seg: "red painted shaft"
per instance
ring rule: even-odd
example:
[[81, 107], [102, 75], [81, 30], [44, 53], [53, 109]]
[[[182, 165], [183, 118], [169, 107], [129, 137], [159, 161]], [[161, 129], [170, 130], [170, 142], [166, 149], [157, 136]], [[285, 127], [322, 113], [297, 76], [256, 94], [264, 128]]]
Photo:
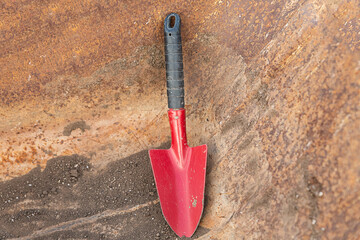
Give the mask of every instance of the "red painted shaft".
[[[170, 109], [168, 112], [169, 122], [170, 122], [171, 136], [172, 140], [171, 147], [176, 158], [180, 161], [184, 160], [185, 154], [188, 147], [187, 143], [186, 130], [186, 118], [185, 109], [181, 109], [177, 110]], [[183, 166], [184, 162], [179, 162], [178, 164], [179, 166]]]

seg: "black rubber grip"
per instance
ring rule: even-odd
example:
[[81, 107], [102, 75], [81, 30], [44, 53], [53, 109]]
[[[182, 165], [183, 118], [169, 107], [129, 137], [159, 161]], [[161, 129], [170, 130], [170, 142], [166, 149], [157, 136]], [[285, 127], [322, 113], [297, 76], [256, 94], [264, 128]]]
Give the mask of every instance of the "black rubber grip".
[[166, 71], [167, 86], [168, 106], [171, 109], [177, 109], [184, 108], [184, 83], [183, 62], [181, 36], [180, 26], [181, 22], [179, 15], [175, 13], [170, 13], [166, 18], [164, 24], [164, 33], [165, 49]]

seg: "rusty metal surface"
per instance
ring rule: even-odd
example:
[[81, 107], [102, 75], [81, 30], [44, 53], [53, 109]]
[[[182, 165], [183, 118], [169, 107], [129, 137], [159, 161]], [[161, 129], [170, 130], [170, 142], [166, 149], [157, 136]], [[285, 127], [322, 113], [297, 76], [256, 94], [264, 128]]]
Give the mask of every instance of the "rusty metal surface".
[[[162, 29], [163, 20], [167, 13], [175, 11], [182, 16], [186, 95], [190, 145], [209, 144], [209, 162], [206, 191], [207, 200], [201, 227], [210, 230], [198, 238], [205, 239], [289, 239], [293, 238], [316, 239], [360, 239], [360, 175], [360, 113], [359, 109], [360, 95], [360, 46], [359, 5], [357, 1], [242, 1], [190, 1], [186, 2], [154, 1], [8, 1], [1, 2], [0, 23], [0, 178], [3, 183], [23, 175], [39, 165], [43, 170], [50, 158], [75, 154], [90, 158], [94, 176], [109, 164], [143, 150], [153, 148], [169, 141], [166, 107]], [[2, 215], [22, 208], [19, 204], [2, 208]], [[107, 222], [101, 222], [102, 229], [107, 227]]]

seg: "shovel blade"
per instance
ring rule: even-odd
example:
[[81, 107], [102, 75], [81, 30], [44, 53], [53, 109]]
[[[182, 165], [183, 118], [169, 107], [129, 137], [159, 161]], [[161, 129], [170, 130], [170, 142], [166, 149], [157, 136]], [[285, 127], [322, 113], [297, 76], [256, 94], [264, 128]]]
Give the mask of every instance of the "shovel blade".
[[191, 237], [195, 231], [199, 223], [202, 214], [204, 202], [204, 193], [206, 168], [207, 148], [206, 144], [192, 148], [185, 147], [183, 157], [179, 159], [172, 148], [165, 150], [154, 149], [149, 151], [151, 162], [161, 206], [164, 217], [174, 232], [180, 237], [184, 236]]

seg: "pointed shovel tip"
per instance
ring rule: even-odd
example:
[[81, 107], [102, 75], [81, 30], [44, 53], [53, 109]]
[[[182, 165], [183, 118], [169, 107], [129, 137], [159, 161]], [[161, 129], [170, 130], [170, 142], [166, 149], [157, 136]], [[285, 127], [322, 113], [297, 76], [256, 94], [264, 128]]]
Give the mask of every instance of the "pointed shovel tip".
[[180, 239], [183, 239], [184, 237], [187, 238], [191, 238], [194, 234], [196, 231], [198, 226], [195, 226], [197, 227], [193, 230], [192, 230], [180, 231], [182, 230], [175, 231], [173, 227], [168, 223], [170, 227]]

